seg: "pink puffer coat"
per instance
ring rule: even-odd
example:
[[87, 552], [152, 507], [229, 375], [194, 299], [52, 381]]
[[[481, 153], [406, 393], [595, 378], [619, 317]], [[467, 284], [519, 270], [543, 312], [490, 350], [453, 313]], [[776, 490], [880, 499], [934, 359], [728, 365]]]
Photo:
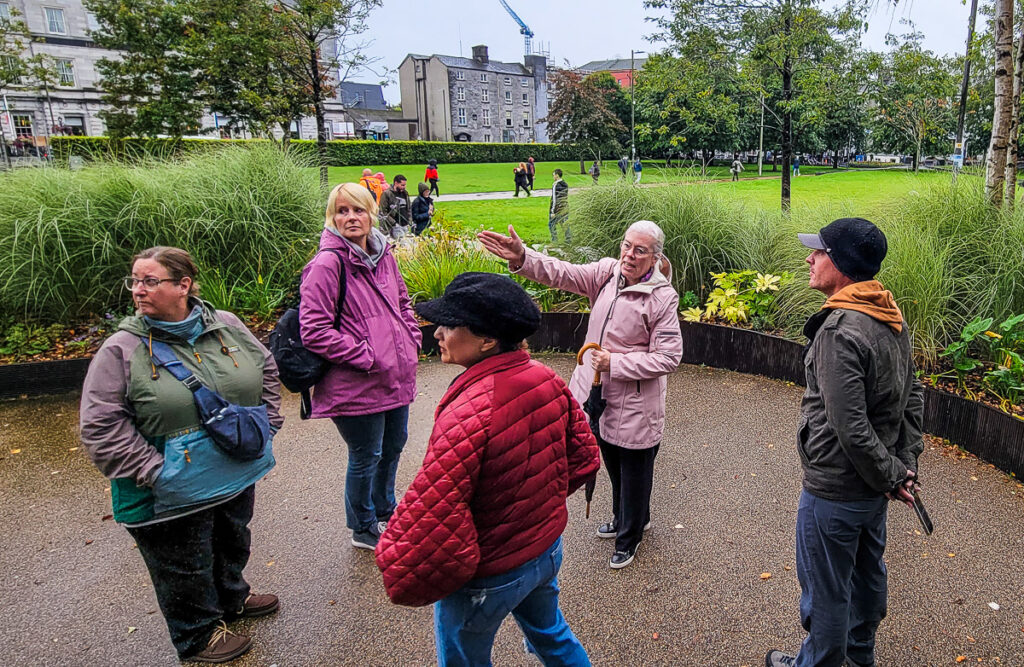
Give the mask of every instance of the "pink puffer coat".
[[[597, 342], [611, 353], [610, 372], [602, 374], [603, 394], [607, 406], [600, 420], [601, 437], [606, 442], [630, 449], [645, 449], [659, 444], [663, 437], [667, 383], [666, 375], [677, 367], [682, 357], [681, 335], [678, 314], [678, 295], [658, 264], [648, 280], [629, 287], [619, 285], [620, 272], [618, 261], [608, 257], [592, 264], [576, 265], [527, 249], [524, 263], [517, 273], [532, 280], [587, 297], [592, 305], [586, 342]], [[570, 390], [581, 406], [589, 396], [593, 374], [588, 350], [581, 365], [576, 368], [570, 382]]]

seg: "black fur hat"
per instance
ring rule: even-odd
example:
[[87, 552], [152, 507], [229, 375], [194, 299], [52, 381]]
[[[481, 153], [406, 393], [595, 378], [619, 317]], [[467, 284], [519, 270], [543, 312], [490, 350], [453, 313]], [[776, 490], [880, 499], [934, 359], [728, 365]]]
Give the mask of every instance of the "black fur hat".
[[417, 314], [434, 324], [451, 327], [466, 326], [475, 334], [513, 343], [521, 341], [535, 332], [540, 325], [540, 311], [522, 287], [507, 276], [480, 272], [467, 272], [456, 276], [446, 288], [442, 297], [414, 305]]

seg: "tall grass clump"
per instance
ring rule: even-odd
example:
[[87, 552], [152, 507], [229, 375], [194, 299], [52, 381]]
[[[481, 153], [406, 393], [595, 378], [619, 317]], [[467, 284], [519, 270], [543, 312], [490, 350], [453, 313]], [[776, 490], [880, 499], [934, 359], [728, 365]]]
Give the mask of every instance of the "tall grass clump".
[[218, 307], [268, 313], [276, 307], [293, 276], [314, 251], [322, 224], [324, 201], [314, 172], [302, 160], [267, 145], [206, 152], [182, 160], [94, 163], [79, 171], [50, 168], [18, 170], [0, 177], [0, 312], [55, 321], [123, 309], [131, 298], [121, 284], [133, 254], [153, 245], [179, 246], [193, 254], [200, 268], [199, 281], [205, 295]]

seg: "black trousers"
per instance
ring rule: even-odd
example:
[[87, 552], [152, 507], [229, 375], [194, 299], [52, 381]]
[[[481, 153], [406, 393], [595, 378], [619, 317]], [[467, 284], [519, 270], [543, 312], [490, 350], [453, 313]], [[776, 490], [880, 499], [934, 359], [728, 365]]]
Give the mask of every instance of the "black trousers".
[[429, 179], [430, 185], [430, 191], [427, 193], [429, 194], [433, 193], [439, 196], [440, 194], [439, 189], [437, 183], [439, 179]]
[[518, 196], [520, 189], [524, 190], [529, 197], [530, 195], [530, 188], [526, 185], [522, 185], [518, 182], [516, 182], [515, 196]]
[[642, 539], [644, 525], [650, 521], [650, 500], [653, 484], [654, 463], [660, 444], [650, 448], [638, 450], [630, 449], [607, 443], [598, 437], [599, 447], [612, 485], [612, 507], [617, 533], [615, 545], [616, 551], [633, 551]]
[[187, 516], [143, 527], [126, 528], [134, 539], [150, 573], [158, 602], [179, 657], [185, 659], [203, 650], [218, 623], [226, 613], [236, 612], [242, 608], [251, 589], [242, 574], [250, 555], [251, 536], [248, 526], [253, 514], [254, 500], [254, 486], [250, 486], [232, 500]]

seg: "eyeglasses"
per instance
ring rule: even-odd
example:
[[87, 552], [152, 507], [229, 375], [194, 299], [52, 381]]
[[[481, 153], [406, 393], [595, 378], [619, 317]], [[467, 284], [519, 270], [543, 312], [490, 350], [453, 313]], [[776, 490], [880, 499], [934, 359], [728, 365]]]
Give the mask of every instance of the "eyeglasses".
[[124, 285], [126, 289], [133, 290], [135, 286], [141, 283], [145, 286], [145, 288], [150, 290], [158, 288], [161, 283], [166, 282], [179, 282], [181, 279], [172, 278], [160, 279], [153, 277], [148, 277], [140, 279], [128, 275], [124, 280]]
[[632, 249], [633, 255], [638, 258], [642, 258], [652, 253], [649, 249], [643, 246], [635, 246], [628, 241], [623, 240], [621, 244], [621, 249], [623, 252], [627, 252]]

